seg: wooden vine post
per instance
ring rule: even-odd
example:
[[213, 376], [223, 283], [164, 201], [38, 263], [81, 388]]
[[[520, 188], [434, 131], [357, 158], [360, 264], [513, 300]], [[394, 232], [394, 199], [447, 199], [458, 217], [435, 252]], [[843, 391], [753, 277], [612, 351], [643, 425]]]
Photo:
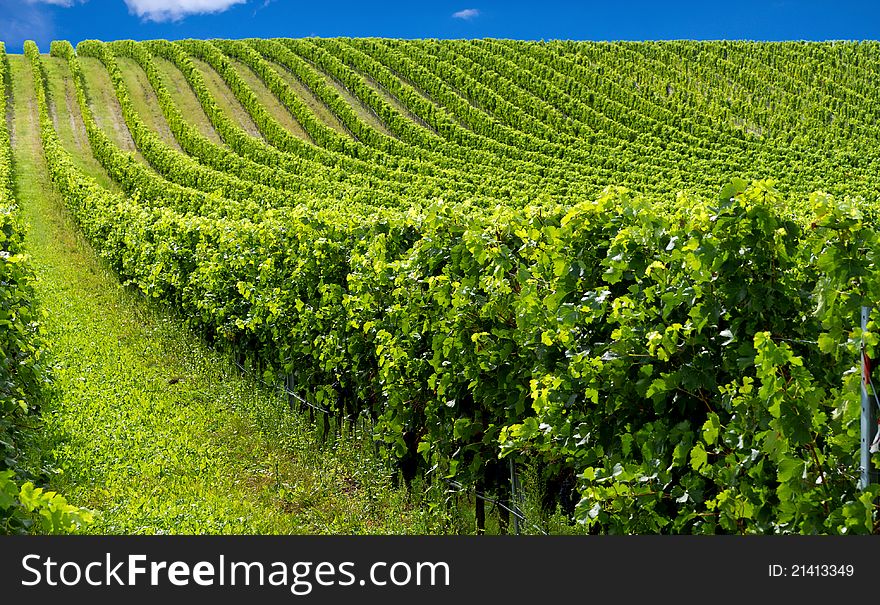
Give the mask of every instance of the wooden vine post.
[[[861, 354], [861, 404], [860, 477], [859, 486], [863, 491], [872, 483], [880, 482], [877, 469], [873, 468], [871, 462], [871, 445], [878, 430], [877, 415], [877, 409], [875, 405], [875, 398], [877, 394], [869, 391], [873, 389], [871, 382], [871, 361], [868, 356], [863, 340]], [[862, 333], [866, 332], [871, 308], [864, 305], [861, 310], [861, 325]]]

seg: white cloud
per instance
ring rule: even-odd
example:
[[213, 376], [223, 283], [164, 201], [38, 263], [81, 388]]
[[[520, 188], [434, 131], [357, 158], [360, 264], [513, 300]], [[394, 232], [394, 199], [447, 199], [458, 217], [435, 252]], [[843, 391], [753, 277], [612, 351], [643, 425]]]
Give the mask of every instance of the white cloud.
[[472, 8], [470, 9], [466, 9], [453, 13], [452, 18], [464, 20], [471, 20], [476, 18], [480, 16], [480, 10]]
[[[127, 6], [132, 13], [143, 19], [156, 22], [171, 21], [178, 21], [189, 15], [215, 13], [222, 12], [234, 5], [246, 3], [248, 0], [125, 0]], [[61, 2], [70, 0], [51, 0], [57, 2]]]

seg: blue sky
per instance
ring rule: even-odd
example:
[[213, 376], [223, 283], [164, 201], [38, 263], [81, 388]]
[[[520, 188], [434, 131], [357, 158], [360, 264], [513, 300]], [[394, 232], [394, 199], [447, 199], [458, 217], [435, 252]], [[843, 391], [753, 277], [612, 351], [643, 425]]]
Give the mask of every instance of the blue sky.
[[547, 39], [626, 40], [691, 38], [696, 39], [822, 40], [833, 39], [880, 39], [880, 1], [758, 0], [697, 1], [593, 0], [578, 2], [559, 0], [461, 0], [450, 2], [378, 2], [275, 0], [0, 0], [0, 40], [6, 41], [9, 52], [20, 52], [23, 39], [33, 39], [46, 48], [52, 39], [67, 39], [75, 44], [84, 38], [121, 39], [240, 37], [361, 36], [464, 38], [497, 37], [525, 39]]

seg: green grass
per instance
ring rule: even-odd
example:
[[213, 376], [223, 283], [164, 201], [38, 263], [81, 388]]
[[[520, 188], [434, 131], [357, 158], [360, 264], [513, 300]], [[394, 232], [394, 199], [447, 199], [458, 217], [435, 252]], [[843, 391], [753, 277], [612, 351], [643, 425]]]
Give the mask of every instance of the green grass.
[[109, 176], [93, 155], [77, 101], [73, 79], [66, 61], [62, 59], [43, 55], [43, 61], [46, 71], [50, 104], [52, 108], [56, 132], [65, 148], [70, 154], [77, 168], [94, 179], [104, 187], [117, 191], [121, 190]]
[[391, 132], [375, 113], [358, 98], [351, 94], [347, 88], [320, 68], [312, 63], [312, 67], [316, 69], [325, 79], [327, 83], [333, 87], [344, 100], [355, 112], [360, 119], [374, 129], [388, 136], [395, 136]]
[[435, 131], [423, 119], [416, 115], [406, 106], [402, 103], [369, 75], [361, 73], [366, 83], [374, 90], [383, 97], [386, 102], [387, 102], [399, 112], [403, 115], [423, 128]]
[[117, 57], [116, 61], [128, 90], [132, 102], [141, 119], [167, 144], [175, 149], [181, 150], [160, 107], [158, 99], [143, 69], [132, 59], [125, 57]]
[[54, 383], [43, 405], [41, 457], [56, 470], [49, 487], [61, 491], [72, 503], [93, 508], [100, 514], [91, 531], [98, 533], [437, 533], [456, 529], [445, 514], [414, 500], [425, 494], [393, 487], [388, 470], [376, 458], [369, 438], [357, 431], [322, 446], [307, 420], [288, 411], [286, 403], [273, 392], [239, 373], [225, 357], [211, 350], [186, 330], [173, 314], [148, 306], [140, 297], [125, 290], [78, 234], [51, 185], [40, 147], [32, 80], [23, 57], [13, 57], [16, 194], [29, 227], [26, 244], [37, 276], [36, 293], [45, 314], [45, 335], [50, 343]]
[[256, 138], [262, 138], [261, 134], [250, 116], [234, 95], [232, 91], [219, 74], [210, 65], [193, 57], [189, 57], [202, 76], [209, 91], [213, 96], [218, 106], [233, 122], [250, 135]]
[[259, 77], [250, 68], [239, 61], [230, 58], [230, 63], [235, 71], [248, 85], [267, 112], [287, 130], [296, 137], [311, 142], [311, 138], [308, 134], [287, 109], [267, 87]]
[[90, 107], [98, 125], [116, 145], [125, 151], [134, 152], [138, 160], [147, 165], [147, 162], [137, 150], [126, 124], [109, 75], [104, 66], [98, 59], [87, 57], [80, 57], [79, 61], [86, 83], [86, 88]]
[[154, 56], [153, 61], [161, 75], [163, 82], [181, 113], [200, 133], [215, 143], [221, 144], [221, 140], [214, 129], [195, 94], [189, 86], [184, 76], [176, 66], [168, 60]]
[[318, 119], [324, 122], [324, 124], [342, 134], [349, 136], [350, 135], [336, 115], [307, 87], [292, 73], [283, 66], [270, 61], [271, 66], [279, 74], [298, 97], [308, 106]]

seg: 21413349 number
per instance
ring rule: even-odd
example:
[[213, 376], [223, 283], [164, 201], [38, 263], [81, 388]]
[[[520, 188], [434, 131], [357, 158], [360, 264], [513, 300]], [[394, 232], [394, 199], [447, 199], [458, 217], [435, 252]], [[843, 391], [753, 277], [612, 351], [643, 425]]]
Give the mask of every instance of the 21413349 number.
[[855, 575], [855, 567], [851, 564], [797, 564], [785, 566], [778, 564], [771, 564], [768, 568], [768, 575], [771, 577], [851, 577]]

